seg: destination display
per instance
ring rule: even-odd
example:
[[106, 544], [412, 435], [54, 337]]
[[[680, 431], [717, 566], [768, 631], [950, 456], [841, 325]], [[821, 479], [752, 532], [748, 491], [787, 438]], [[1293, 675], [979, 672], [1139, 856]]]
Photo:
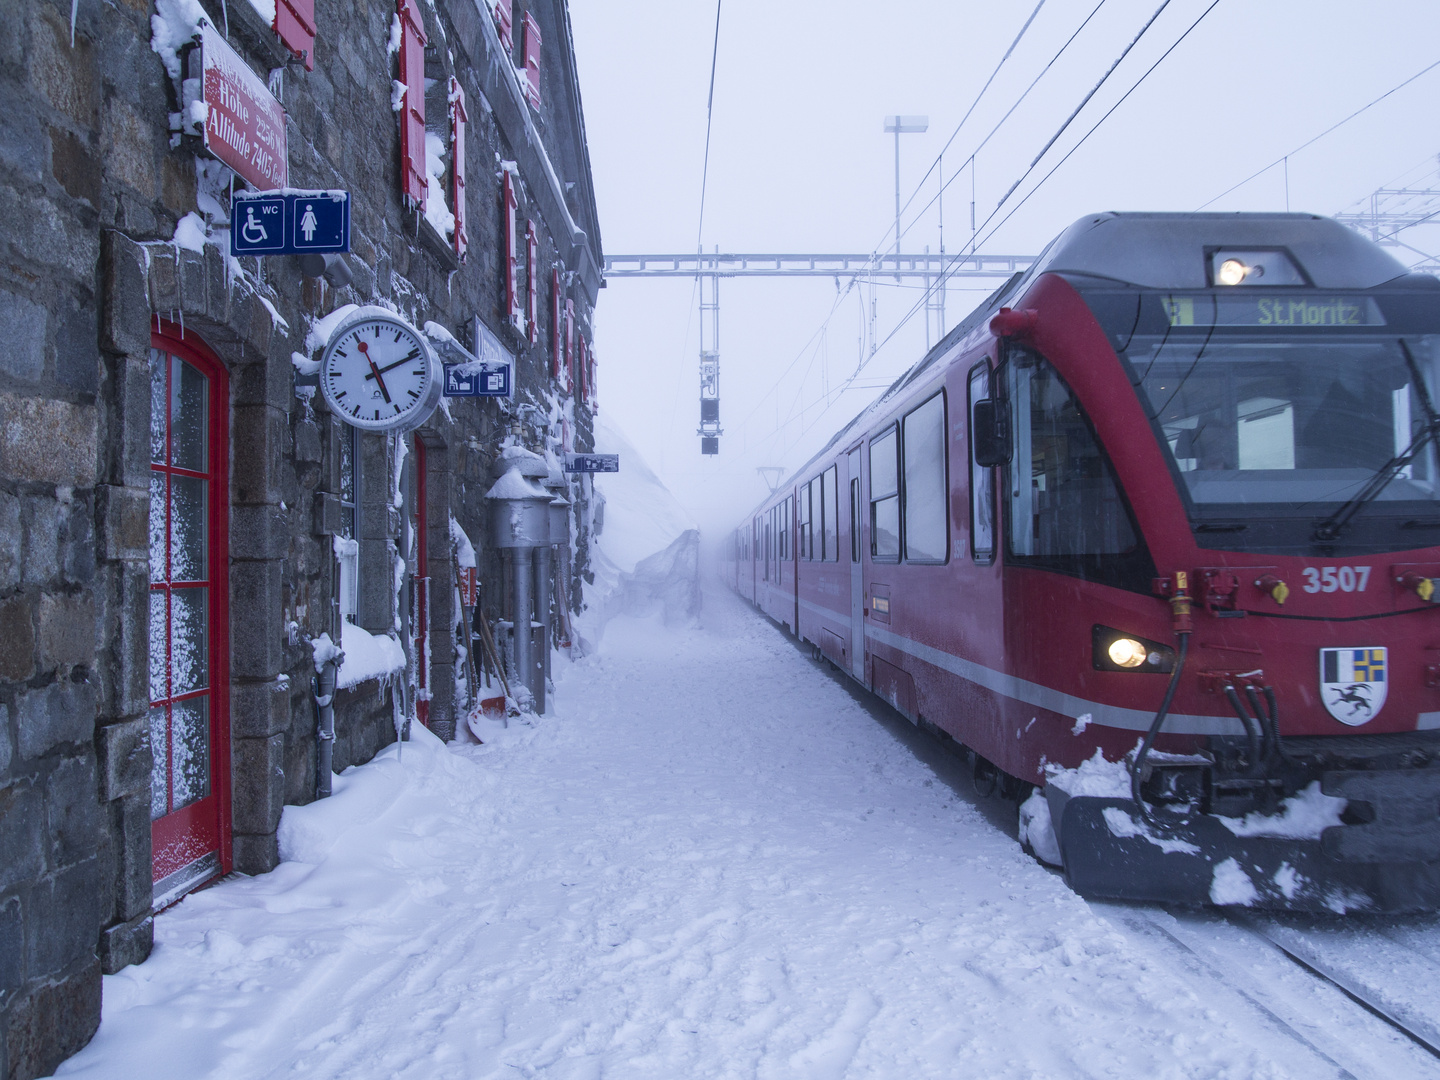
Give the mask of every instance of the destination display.
[[1264, 327], [1280, 329], [1338, 327], [1384, 326], [1386, 320], [1373, 298], [1346, 296], [1261, 295], [1247, 292], [1190, 296], [1167, 295], [1162, 300], [1171, 327]]

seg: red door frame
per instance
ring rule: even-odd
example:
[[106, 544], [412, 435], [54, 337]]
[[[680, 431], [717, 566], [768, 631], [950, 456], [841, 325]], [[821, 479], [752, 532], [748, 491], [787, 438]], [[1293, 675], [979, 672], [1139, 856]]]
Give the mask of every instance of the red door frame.
[[[214, 849], [219, 855], [218, 877], [232, 870], [229, 684], [229, 561], [228, 557], [229, 443], [229, 381], [227, 368], [197, 336], [172, 323], [157, 319], [150, 346], [189, 363], [209, 379], [207, 461], [208, 502], [207, 579], [209, 592], [208, 659], [209, 668], [211, 795], [152, 822], [152, 880], [158, 881]], [[207, 845], [197, 856], [185, 839], [192, 836]], [[175, 853], [174, 861], [165, 861], [167, 853]]]

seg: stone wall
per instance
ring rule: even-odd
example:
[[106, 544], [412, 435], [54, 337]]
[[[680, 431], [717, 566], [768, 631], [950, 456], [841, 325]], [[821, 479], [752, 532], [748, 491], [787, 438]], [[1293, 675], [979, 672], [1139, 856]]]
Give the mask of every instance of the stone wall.
[[[471, 247], [466, 261], [401, 197], [398, 125], [389, 101], [397, 62], [387, 48], [394, 6], [318, 0], [314, 71], [293, 60], [245, 2], [201, 2], [259, 77], [282, 89], [291, 185], [352, 191], [351, 283], [305, 277], [293, 258], [229, 260], [224, 222], [211, 214], [212, 242], [195, 252], [172, 242], [179, 220], [202, 209], [195, 138], [171, 138], [177, 91], [151, 44], [152, 3], [80, 4], [73, 34], [66, 0], [37, 0], [14, 13], [0, 46], [0, 366], [0, 1078], [44, 1076], [95, 1032], [103, 972], [145, 959], [153, 937], [149, 644], [150, 343], [157, 328], [199, 343], [222, 364], [228, 383], [228, 745], [214, 748], [229, 762], [223, 868], [257, 874], [277, 865], [276, 829], [284, 805], [314, 798], [317, 753], [311, 639], [337, 631], [333, 537], [341, 427], [294, 363], [314, 322], [345, 303], [386, 304], [418, 326], [433, 319], [463, 341], [475, 315], [517, 356], [516, 401], [457, 401], [412, 436], [427, 446], [431, 727], [452, 732], [465, 703], [455, 701], [451, 515], [479, 548], [487, 617], [509, 616], [499, 554], [486, 549], [486, 494], [502, 439], [515, 434], [533, 448], [556, 444], [562, 414], [575, 450], [590, 449], [590, 410], [550, 379], [550, 269], [556, 267], [586, 336], [599, 282], [600, 249], [564, 0], [519, 0], [536, 11], [547, 49], [540, 111], [525, 106], [482, 0], [446, 0], [420, 6], [427, 31], [428, 127], [449, 139], [443, 89], [454, 74], [469, 98], [466, 193]], [[395, 594], [396, 558], [413, 558], [400, 493], [414, 492], [414, 457], [383, 435], [360, 436], [358, 623], [374, 633], [391, 633], [411, 601]], [[541, 294], [535, 343], [509, 326], [502, 271], [501, 161], [518, 162], [520, 219], [538, 225]], [[393, 739], [397, 686], [370, 681], [336, 695], [335, 769], [365, 761]], [[584, 533], [568, 564], [575, 607], [587, 564]], [[580, 523], [589, 487], [571, 487]]]

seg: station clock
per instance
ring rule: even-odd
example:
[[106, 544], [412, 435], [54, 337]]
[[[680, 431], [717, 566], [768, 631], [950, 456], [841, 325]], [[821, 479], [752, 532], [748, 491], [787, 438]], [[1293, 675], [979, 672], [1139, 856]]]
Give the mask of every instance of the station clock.
[[443, 389], [439, 364], [425, 336], [402, 318], [381, 308], [360, 309], [333, 331], [320, 359], [319, 383], [326, 402], [339, 417], [352, 426], [371, 431], [407, 431], [425, 422], [435, 410]]

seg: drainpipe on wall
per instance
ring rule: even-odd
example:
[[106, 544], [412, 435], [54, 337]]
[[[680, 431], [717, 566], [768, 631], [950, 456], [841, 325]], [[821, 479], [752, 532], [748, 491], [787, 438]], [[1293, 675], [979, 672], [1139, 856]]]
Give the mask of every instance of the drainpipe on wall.
[[333, 658], [326, 661], [312, 680], [317, 719], [316, 799], [327, 798], [332, 794], [333, 760], [333, 749], [335, 736], [333, 704], [338, 672], [338, 660]]

